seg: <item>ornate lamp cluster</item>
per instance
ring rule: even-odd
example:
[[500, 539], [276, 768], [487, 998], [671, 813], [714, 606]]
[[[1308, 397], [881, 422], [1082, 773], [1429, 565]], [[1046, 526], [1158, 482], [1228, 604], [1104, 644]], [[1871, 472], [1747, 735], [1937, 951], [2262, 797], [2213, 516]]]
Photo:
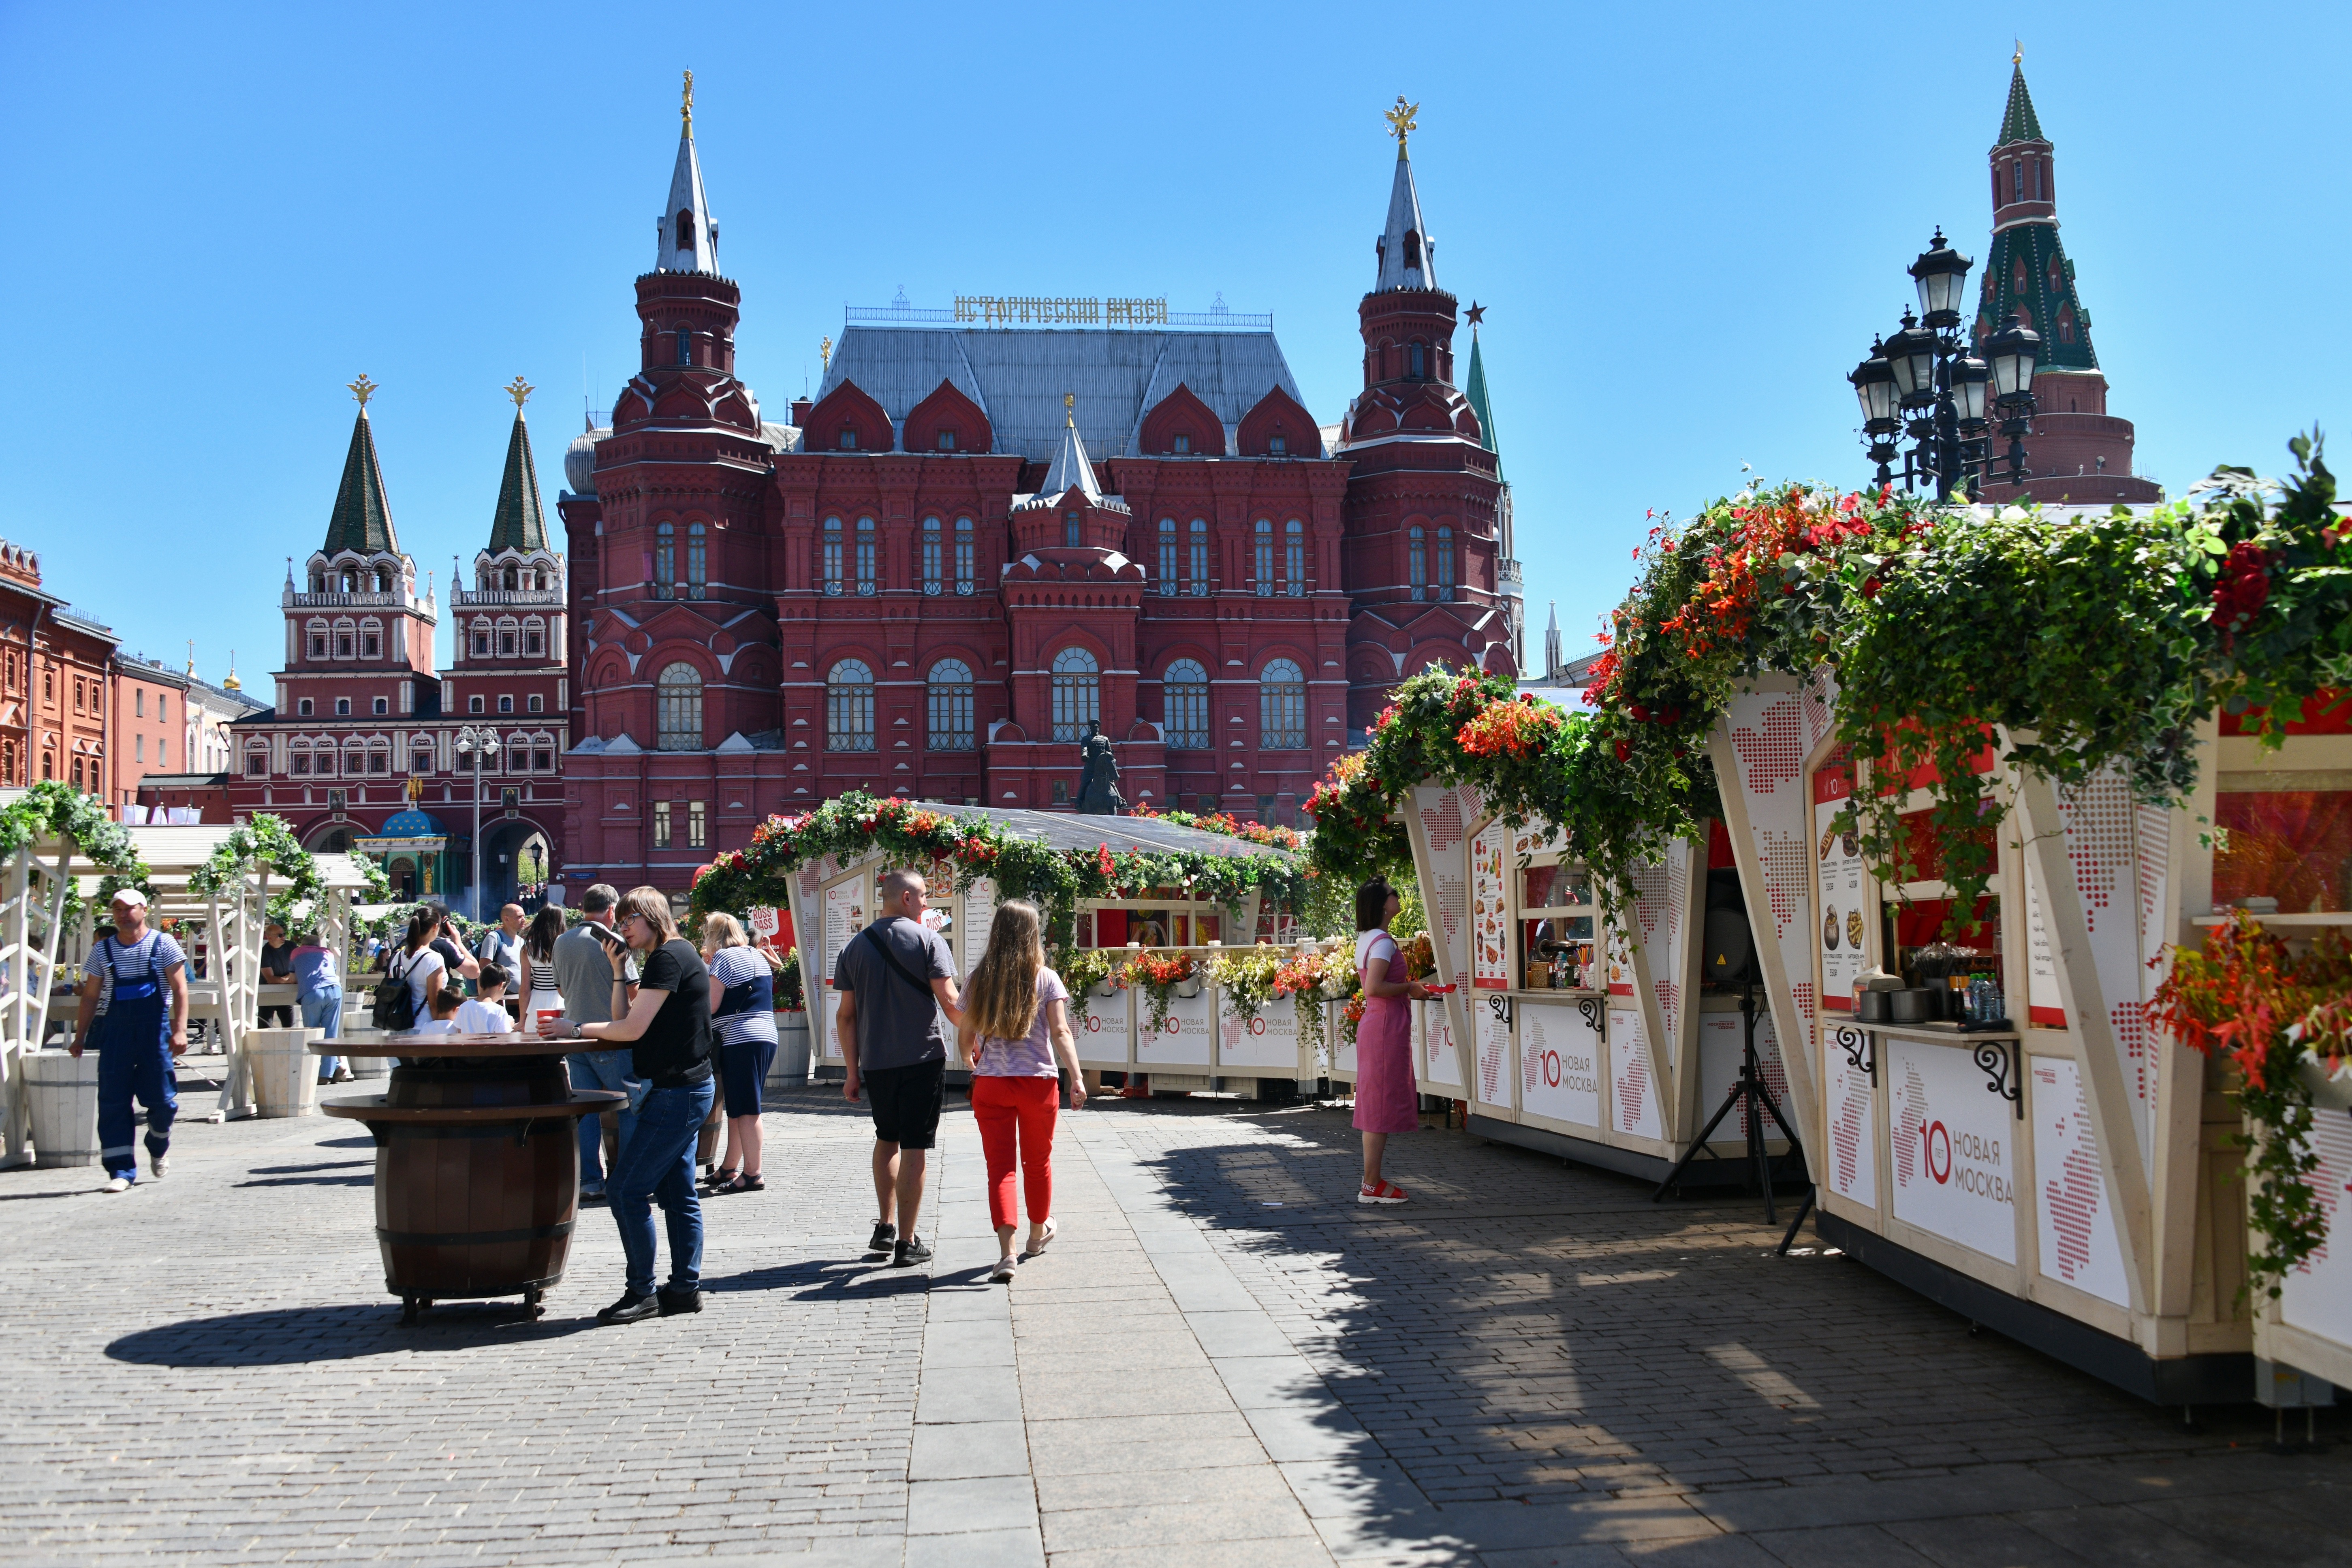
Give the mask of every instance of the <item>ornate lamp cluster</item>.
[[[1905, 310], [1898, 332], [1874, 342], [1872, 353], [1850, 376], [1864, 413], [1866, 456], [1877, 465], [1876, 483], [1884, 487], [1898, 477], [1892, 465], [1901, 458], [1900, 478], [1907, 491], [1933, 484], [1938, 500], [1990, 483], [2019, 484], [2030, 477], [2022, 441], [2036, 410], [2032, 385], [2041, 339], [2012, 312], [1978, 356], [1961, 331], [1964, 282], [1974, 263], [1950, 247], [1939, 229], [1909, 270], [1916, 287], [1919, 310]], [[2010, 441], [2000, 460], [1991, 456], [1994, 424]], [[1913, 442], [1907, 452], [1897, 446], [1900, 436]]]

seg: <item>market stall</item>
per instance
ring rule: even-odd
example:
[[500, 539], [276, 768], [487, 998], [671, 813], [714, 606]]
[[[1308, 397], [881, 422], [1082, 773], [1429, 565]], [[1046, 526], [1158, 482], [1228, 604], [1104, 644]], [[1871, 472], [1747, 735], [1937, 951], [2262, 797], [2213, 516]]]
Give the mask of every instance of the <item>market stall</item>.
[[697, 913], [785, 902], [810, 992], [814, 1067], [820, 1075], [844, 1068], [829, 990], [838, 953], [873, 919], [883, 873], [900, 867], [926, 873], [929, 922], [948, 943], [960, 981], [982, 957], [998, 900], [1009, 888], [1041, 903], [1050, 955], [1074, 988], [1074, 1026], [1082, 1068], [1148, 1075], [1155, 1089], [1207, 1089], [1214, 1080], [1309, 1081], [1318, 1076], [1319, 1016], [1303, 1028], [1296, 998], [1276, 994], [1275, 970], [1297, 952], [1295, 916], [1304, 869], [1289, 849], [1243, 836], [1249, 829], [1206, 830], [1183, 818], [993, 810], [848, 796], [800, 819], [772, 819], [745, 850], [722, 857], [698, 877], [692, 897]]

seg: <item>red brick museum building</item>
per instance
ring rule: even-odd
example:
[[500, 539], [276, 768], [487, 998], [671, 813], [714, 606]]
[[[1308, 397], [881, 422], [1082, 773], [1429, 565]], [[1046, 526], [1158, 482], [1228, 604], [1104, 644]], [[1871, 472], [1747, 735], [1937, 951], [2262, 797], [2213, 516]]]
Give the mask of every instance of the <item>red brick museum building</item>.
[[1129, 802], [1290, 821], [1317, 780], [1403, 677], [1438, 659], [1515, 674], [1511, 552], [1492, 438], [1455, 378], [1456, 297], [1442, 289], [1402, 135], [1370, 290], [1360, 299], [1361, 387], [1336, 425], [1318, 427], [1265, 320], [1171, 317], [1158, 301], [962, 300], [955, 311], [853, 311], [814, 395], [772, 422], [734, 363], [740, 289], [724, 275], [689, 119], [682, 133], [652, 268], [635, 281], [643, 367], [565, 457], [570, 710], [560, 878], [678, 887], [715, 851], [741, 845], [766, 814], [801, 811], [851, 790], [1011, 807], [1067, 806], [1089, 722], [1114, 741]]

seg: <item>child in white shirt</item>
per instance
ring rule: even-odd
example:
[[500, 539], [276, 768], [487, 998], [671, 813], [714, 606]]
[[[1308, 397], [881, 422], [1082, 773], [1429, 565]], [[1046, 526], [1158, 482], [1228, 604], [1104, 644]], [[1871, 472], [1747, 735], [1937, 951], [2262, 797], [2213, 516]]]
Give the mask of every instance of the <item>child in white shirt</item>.
[[457, 1017], [466, 999], [461, 991], [453, 986], [447, 986], [433, 994], [429, 1001], [430, 1021], [419, 1026], [415, 1032], [421, 1035], [452, 1035], [460, 1032]]
[[455, 1013], [455, 1032], [461, 1034], [502, 1034], [513, 1031], [514, 1025], [503, 1005], [504, 993], [509, 978], [503, 967], [492, 962], [482, 964], [477, 982], [479, 996], [466, 1000]]

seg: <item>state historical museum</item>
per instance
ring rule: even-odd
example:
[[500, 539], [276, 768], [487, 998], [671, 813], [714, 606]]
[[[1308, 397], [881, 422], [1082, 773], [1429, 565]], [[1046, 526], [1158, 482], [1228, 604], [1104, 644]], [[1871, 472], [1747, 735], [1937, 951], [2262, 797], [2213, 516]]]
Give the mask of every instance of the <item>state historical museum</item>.
[[1129, 802], [1292, 822], [1297, 805], [1404, 676], [1438, 660], [1516, 675], [1517, 571], [1474, 340], [1469, 397], [1454, 385], [1455, 297], [1440, 287], [1404, 142], [1412, 121], [1401, 104], [1392, 187], [1371, 289], [1360, 300], [1363, 385], [1336, 426], [1318, 426], [1271, 331], [1163, 325], [1045, 329], [965, 324], [950, 312], [874, 311], [845, 327], [816, 395], [772, 423], [734, 363], [741, 291], [724, 275], [688, 115], [658, 230], [654, 268], [635, 280], [643, 366], [565, 458], [572, 747], [564, 759], [563, 879], [682, 887], [714, 851], [742, 846], [756, 823], [854, 790], [1008, 807], [1070, 808], [1089, 721], [1114, 741]]

